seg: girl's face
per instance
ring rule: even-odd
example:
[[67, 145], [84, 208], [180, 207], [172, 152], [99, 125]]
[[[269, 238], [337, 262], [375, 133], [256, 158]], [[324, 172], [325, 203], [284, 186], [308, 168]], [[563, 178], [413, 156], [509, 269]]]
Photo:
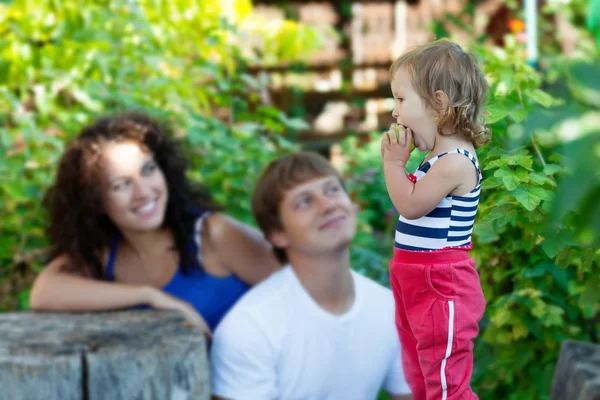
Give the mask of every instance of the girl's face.
[[392, 115], [398, 124], [408, 127], [412, 130], [414, 137], [414, 143], [421, 151], [434, 149], [437, 136], [436, 112], [426, 107], [425, 103], [414, 89], [410, 77], [409, 73], [405, 68], [401, 67], [395, 72], [391, 85], [392, 92], [395, 100], [395, 106]]
[[122, 231], [130, 231], [139, 233], [160, 228], [163, 222], [168, 199], [168, 190], [164, 176], [154, 159], [152, 154], [142, 149], [139, 144], [131, 141], [113, 142], [108, 145], [103, 155], [102, 164], [104, 170], [103, 197], [104, 211], [116, 226]]

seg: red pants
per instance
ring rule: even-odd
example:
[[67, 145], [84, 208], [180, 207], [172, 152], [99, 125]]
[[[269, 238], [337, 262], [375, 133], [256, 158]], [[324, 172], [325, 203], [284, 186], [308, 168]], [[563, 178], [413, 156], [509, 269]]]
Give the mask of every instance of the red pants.
[[390, 280], [396, 304], [396, 324], [402, 348], [402, 357], [405, 376], [412, 391], [414, 400], [468, 400], [479, 399], [470, 388], [473, 363], [473, 339], [477, 337], [479, 330], [478, 324], [485, 310], [485, 302], [474, 260], [470, 258], [468, 251], [460, 250], [447, 250], [432, 252], [416, 252], [394, 249], [394, 256], [390, 264]]

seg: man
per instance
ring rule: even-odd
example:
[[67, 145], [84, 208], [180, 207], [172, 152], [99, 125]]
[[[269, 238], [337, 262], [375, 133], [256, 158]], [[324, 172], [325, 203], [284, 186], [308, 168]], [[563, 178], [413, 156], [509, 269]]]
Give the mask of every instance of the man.
[[269, 399], [361, 400], [376, 399], [381, 388], [388, 391], [394, 400], [412, 399], [401, 368], [400, 347], [394, 324], [394, 304], [391, 291], [350, 270], [349, 247], [356, 230], [355, 209], [346, 192], [342, 178], [325, 158], [313, 153], [298, 153], [275, 160], [266, 168], [257, 185], [252, 200], [253, 214], [260, 228], [273, 245], [280, 260], [289, 264], [255, 287], [235, 305], [216, 330], [211, 350], [212, 390], [216, 399]]

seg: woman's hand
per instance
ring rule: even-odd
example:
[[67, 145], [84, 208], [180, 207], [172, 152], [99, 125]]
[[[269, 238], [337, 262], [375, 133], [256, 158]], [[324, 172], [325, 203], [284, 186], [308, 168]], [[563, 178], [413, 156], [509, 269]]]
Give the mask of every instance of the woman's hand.
[[212, 340], [212, 334], [210, 328], [202, 316], [194, 309], [192, 305], [184, 301], [180, 300], [153, 287], [148, 287], [147, 290], [148, 305], [155, 309], [164, 310], [173, 310], [181, 312], [185, 317], [189, 321], [195, 326], [198, 327], [208, 340]]

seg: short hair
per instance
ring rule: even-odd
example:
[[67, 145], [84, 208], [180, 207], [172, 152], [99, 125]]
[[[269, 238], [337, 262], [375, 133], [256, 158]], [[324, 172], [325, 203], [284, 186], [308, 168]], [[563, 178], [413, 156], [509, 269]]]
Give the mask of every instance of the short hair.
[[[342, 187], [346, 190], [342, 176], [325, 157], [313, 152], [299, 152], [283, 156], [269, 163], [262, 173], [256, 185], [252, 198], [252, 213], [259, 227], [267, 239], [270, 234], [283, 229], [279, 211], [285, 192], [301, 184], [316, 178], [324, 177], [333, 175], [338, 179]], [[274, 252], [277, 258], [284, 264], [288, 261], [285, 250], [274, 246]]]
[[472, 142], [475, 148], [483, 146], [491, 140], [491, 132], [485, 125], [484, 118], [485, 104], [490, 89], [484, 75], [473, 56], [465, 51], [456, 43], [448, 39], [440, 39], [414, 48], [406, 52], [393, 62], [389, 72], [390, 80], [393, 80], [395, 73], [401, 68], [406, 68], [415, 90], [423, 100], [428, 108], [435, 109], [435, 94], [439, 89], [448, 95], [450, 103], [448, 109], [439, 111], [437, 119], [438, 133], [443, 134], [443, 129], [447, 128], [453, 134], [460, 133]]

